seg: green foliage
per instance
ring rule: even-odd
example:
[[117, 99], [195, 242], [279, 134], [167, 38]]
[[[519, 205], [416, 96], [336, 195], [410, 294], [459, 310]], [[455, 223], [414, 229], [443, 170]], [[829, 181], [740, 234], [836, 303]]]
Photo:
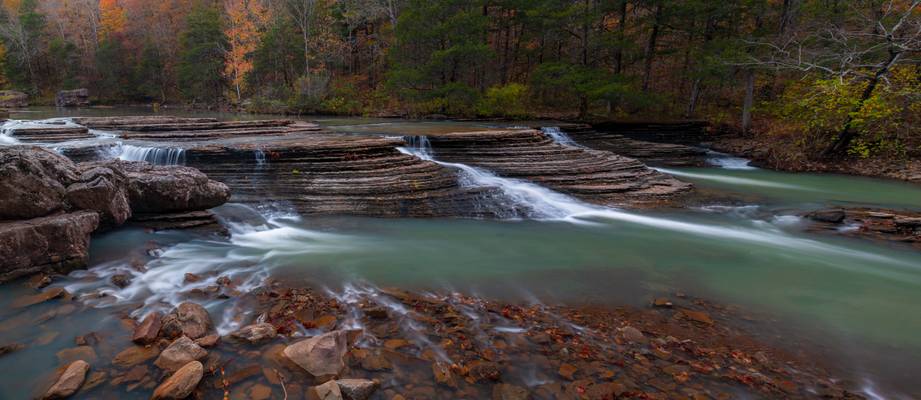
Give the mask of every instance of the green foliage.
[[59, 61], [51, 67], [53, 67], [53, 73], [55, 80], [55, 85], [63, 89], [74, 89], [81, 85], [78, 78], [79, 74], [79, 59], [77, 53], [78, 49], [73, 43], [65, 41], [59, 38], [55, 38], [49, 44], [49, 55], [50, 59]]
[[101, 43], [96, 55], [96, 63], [100, 77], [95, 83], [95, 91], [105, 94], [106, 98], [110, 100], [123, 100], [131, 98], [136, 94], [134, 82], [134, 70], [133, 66], [128, 64], [128, 60], [125, 56], [126, 51], [120, 40], [112, 37], [109, 37]]
[[329, 94], [325, 100], [321, 104], [321, 112], [326, 114], [345, 115], [357, 115], [362, 113], [363, 108], [360, 99], [361, 94], [357, 87], [352, 82], [345, 80], [340, 80], [333, 83]]
[[135, 75], [138, 79], [136, 94], [139, 98], [146, 100], [158, 99], [165, 102], [167, 85], [168, 85], [163, 57], [157, 48], [153, 43], [147, 43], [144, 47], [139, 61], [136, 67], [136, 71]]
[[478, 115], [490, 117], [525, 118], [529, 115], [526, 104], [526, 97], [529, 89], [526, 85], [515, 83], [511, 83], [503, 86], [501, 85], [494, 86], [488, 89], [486, 93], [476, 105], [476, 110]]
[[881, 84], [861, 106], [860, 99], [869, 82], [860, 80], [822, 79], [805, 80], [789, 86], [776, 102], [768, 105], [768, 109], [776, 116], [794, 124], [794, 131], [799, 132], [798, 144], [814, 151], [825, 147], [840, 134], [849, 119], [852, 130], [858, 133], [858, 137], [852, 142], [848, 150], [850, 155], [868, 159], [879, 154], [900, 155], [905, 154], [905, 141], [916, 141], [920, 138], [916, 121], [919, 107], [915, 99], [921, 92], [921, 83], [917, 79], [917, 67], [907, 67], [894, 70], [887, 84]]
[[187, 15], [186, 30], [181, 34], [179, 39], [181, 51], [179, 63], [177, 67], [179, 87], [181, 92], [186, 99], [193, 102], [218, 103], [221, 99], [225, 83], [222, 72], [224, 65], [223, 49], [227, 46], [221, 23], [221, 12], [215, 8], [199, 4]]
[[303, 44], [297, 30], [288, 18], [277, 17], [272, 20], [262, 38], [260, 45], [253, 54], [253, 68], [248, 77], [248, 85], [258, 96], [275, 97], [281, 99], [287, 99], [292, 96], [292, 90], [298, 77], [302, 74], [304, 69]]

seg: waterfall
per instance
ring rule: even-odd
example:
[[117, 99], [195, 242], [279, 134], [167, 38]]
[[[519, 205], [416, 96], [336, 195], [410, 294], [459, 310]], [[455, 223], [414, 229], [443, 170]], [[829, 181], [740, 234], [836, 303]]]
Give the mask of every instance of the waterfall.
[[402, 139], [407, 142], [409, 149], [412, 149], [412, 154], [424, 160], [433, 161], [433, 152], [431, 144], [427, 136], [406, 136]]
[[118, 159], [128, 161], [145, 161], [153, 164], [162, 165], [179, 165], [184, 164], [185, 158], [184, 153], [184, 149], [180, 148], [167, 148], [145, 147], [130, 145], [121, 145]]
[[547, 136], [554, 140], [557, 143], [561, 145], [575, 147], [581, 147], [570, 137], [558, 127], [550, 126], [548, 127], [540, 127], [541, 131]]
[[711, 150], [707, 150], [708, 159], [706, 160], [708, 164], [726, 169], [745, 170], [754, 170], [758, 168], [749, 165], [751, 161], [747, 159]]
[[260, 149], [258, 149], [254, 152], [257, 169], [260, 169], [266, 166], [268, 163], [265, 152]]
[[630, 213], [614, 208], [591, 204], [527, 181], [500, 177], [486, 170], [459, 163], [442, 162], [436, 159], [428, 140], [421, 139], [413, 142], [415, 147], [397, 148], [402, 152], [461, 171], [461, 184], [470, 186], [494, 188], [500, 190], [508, 202], [502, 205], [530, 211], [525, 215], [531, 219], [550, 221], [562, 221], [580, 224], [592, 224], [601, 221], [612, 221], [629, 223], [648, 227], [722, 239], [742, 241], [789, 250], [795, 250], [840, 255], [844, 254], [861, 259], [904, 264], [900, 261], [886, 256], [856, 250], [792, 236], [778, 230], [769, 230], [711, 225]]

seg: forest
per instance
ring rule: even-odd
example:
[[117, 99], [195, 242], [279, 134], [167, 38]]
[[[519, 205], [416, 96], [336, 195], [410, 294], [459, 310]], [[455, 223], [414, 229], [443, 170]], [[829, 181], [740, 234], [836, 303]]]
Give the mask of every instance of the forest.
[[478, 117], [482, 118], [657, 119], [704, 119], [717, 126], [748, 133], [796, 134], [794, 142], [815, 155], [903, 156], [917, 150], [921, 87], [921, 7], [918, 0], [502, 0], [5, 0], [0, 15], [1, 87], [29, 93], [33, 103], [49, 103], [58, 90], [88, 87], [96, 104], [174, 104], [269, 113]]

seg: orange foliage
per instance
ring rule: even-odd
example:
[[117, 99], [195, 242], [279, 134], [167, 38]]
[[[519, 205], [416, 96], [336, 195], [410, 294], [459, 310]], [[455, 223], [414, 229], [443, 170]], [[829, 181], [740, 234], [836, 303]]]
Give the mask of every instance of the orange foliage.
[[99, 0], [100, 20], [100, 30], [99, 32], [100, 40], [114, 34], [118, 34], [124, 32], [127, 24], [127, 18], [125, 10], [119, 3], [118, 0]]
[[244, 88], [246, 75], [253, 69], [253, 63], [249, 56], [258, 46], [261, 39], [261, 33], [269, 18], [269, 12], [256, 0], [225, 0], [225, 9], [228, 20], [225, 31], [230, 46], [226, 57], [225, 74], [232, 84], [236, 92], [237, 101], [240, 101]]

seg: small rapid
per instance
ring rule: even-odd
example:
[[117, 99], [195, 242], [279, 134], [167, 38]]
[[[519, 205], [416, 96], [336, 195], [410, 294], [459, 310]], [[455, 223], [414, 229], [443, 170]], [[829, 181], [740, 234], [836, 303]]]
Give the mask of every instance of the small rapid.
[[552, 139], [557, 143], [561, 145], [575, 147], [583, 147], [576, 143], [569, 135], [562, 131], [559, 127], [552, 126], [540, 127], [540, 129], [544, 134]]
[[126, 161], [145, 161], [152, 164], [163, 165], [182, 165], [185, 161], [185, 151], [183, 148], [173, 147], [159, 148], [161, 147], [147, 147], [123, 144], [116, 147], [118, 153], [117, 158]]

